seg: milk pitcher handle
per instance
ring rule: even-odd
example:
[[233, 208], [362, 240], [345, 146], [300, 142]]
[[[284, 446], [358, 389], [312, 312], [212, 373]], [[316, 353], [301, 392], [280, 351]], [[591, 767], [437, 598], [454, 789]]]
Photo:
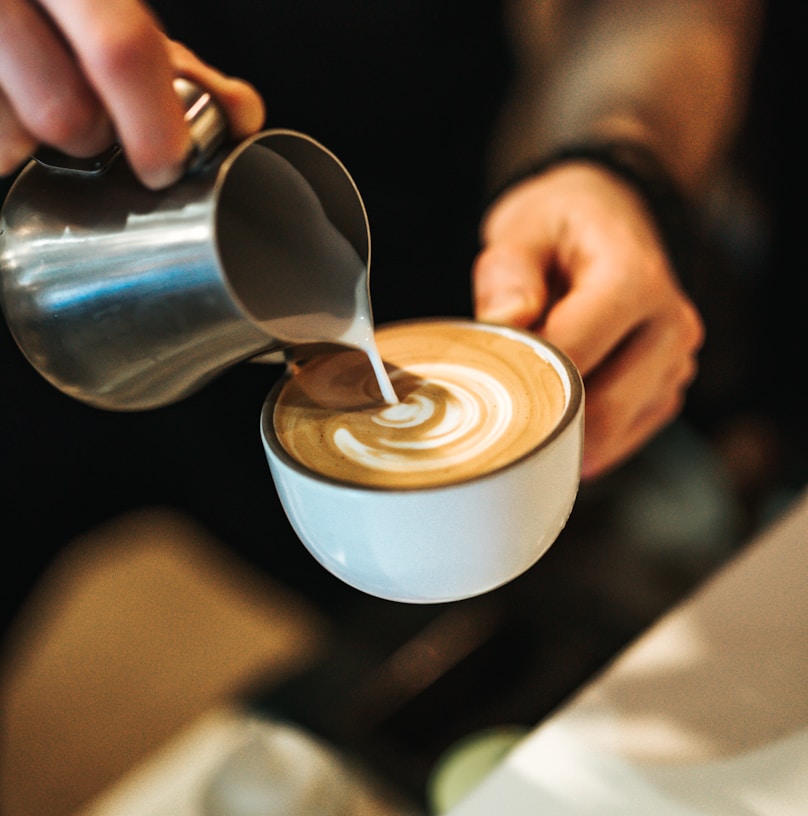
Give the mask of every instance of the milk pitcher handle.
[[[179, 77], [174, 80], [174, 88], [182, 102], [193, 148], [187, 164], [186, 172], [193, 172], [207, 163], [226, 140], [228, 127], [224, 113], [210, 92], [188, 79]], [[115, 143], [99, 154], [85, 158], [73, 157], [56, 149], [45, 146], [39, 148], [33, 157], [36, 162], [52, 171], [88, 176], [96, 176], [105, 174], [122, 153], [121, 145]]]

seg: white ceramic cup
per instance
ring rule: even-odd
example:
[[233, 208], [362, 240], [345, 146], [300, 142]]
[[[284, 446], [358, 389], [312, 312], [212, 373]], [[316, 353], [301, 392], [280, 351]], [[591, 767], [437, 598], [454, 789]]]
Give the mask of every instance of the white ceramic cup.
[[282, 504], [294, 531], [317, 561], [349, 585], [379, 598], [414, 603], [448, 602], [471, 597], [499, 587], [526, 571], [547, 551], [565, 525], [577, 495], [582, 454], [584, 393], [579, 371], [562, 352], [536, 336], [520, 330], [470, 322], [478, 330], [506, 333], [526, 344], [552, 365], [562, 381], [566, 402], [555, 429], [526, 455], [495, 471], [444, 486], [400, 489], [347, 484], [314, 472], [290, 457], [276, 437], [273, 422], [274, 405], [288, 375], [280, 379], [267, 397], [261, 415], [261, 434], [271, 473]]

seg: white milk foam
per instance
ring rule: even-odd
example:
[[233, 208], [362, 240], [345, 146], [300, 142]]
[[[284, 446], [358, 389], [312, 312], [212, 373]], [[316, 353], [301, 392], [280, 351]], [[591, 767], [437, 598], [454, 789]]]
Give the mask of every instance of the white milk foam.
[[[409, 372], [446, 391], [445, 401], [439, 406], [425, 393], [415, 393], [396, 404], [380, 410], [371, 420], [379, 426], [391, 430], [391, 434], [381, 434], [367, 443], [360, 440], [349, 427], [339, 426], [333, 432], [333, 442], [346, 458], [368, 468], [401, 473], [445, 469], [478, 457], [491, 447], [507, 430], [513, 415], [513, 406], [510, 394], [495, 377], [467, 366], [439, 363], [410, 367]], [[403, 437], [394, 432], [403, 429], [415, 429], [424, 425], [424, 434], [413, 437], [410, 433]], [[411, 451], [422, 451], [441, 455], [430, 458], [414, 458]], [[444, 414], [437, 424], [430, 424], [440, 409]], [[492, 418], [490, 405], [497, 405], [497, 413]]]
[[435, 320], [384, 326], [376, 333], [376, 342], [399, 402], [380, 400], [380, 386], [363, 350], [321, 354], [302, 364], [282, 387], [273, 414], [274, 429], [281, 444], [294, 459], [319, 473], [351, 483], [395, 487], [423, 487], [452, 483], [506, 466], [535, 448], [551, 433], [565, 409], [565, 389], [557, 371], [528, 343], [495, 329], [478, 328], [472, 324]]

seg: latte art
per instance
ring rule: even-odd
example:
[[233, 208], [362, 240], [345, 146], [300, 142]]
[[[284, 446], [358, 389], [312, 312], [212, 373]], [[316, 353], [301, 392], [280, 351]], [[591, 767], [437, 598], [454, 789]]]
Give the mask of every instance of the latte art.
[[380, 328], [376, 341], [400, 402], [391, 405], [381, 401], [373, 371], [363, 354], [350, 351], [324, 355], [309, 362], [286, 384], [275, 408], [275, 431], [290, 456], [313, 470], [339, 480], [377, 486], [418, 487], [446, 484], [499, 468], [530, 451], [552, 431], [564, 410], [565, 395], [558, 373], [534, 349], [503, 333], [478, 331], [465, 325], [427, 322]]

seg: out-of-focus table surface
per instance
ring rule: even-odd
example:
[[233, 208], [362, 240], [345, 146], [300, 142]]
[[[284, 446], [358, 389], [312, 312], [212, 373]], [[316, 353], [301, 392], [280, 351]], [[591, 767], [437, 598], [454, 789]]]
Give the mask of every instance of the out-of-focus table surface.
[[0, 760], [0, 812], [5, 816], [66, 816], [94, 798], [211, 710], [228, 704], [255, 681], [266, 687], [286, 681], [315, 660], [328, 640], [329, 624], [299, 596], [238, 562], [220, 541], [187, 517], [170, 509], [154, 508], [118, 518], [73, 541], [45, 576], [12, 632], [0, 666], [0, 685], [3, 750]]
[[[318, 655], [328, 626], [296, 597], [271, 583], [255, 582], [220, 556], [219, 544], [182, 518], [157, 513], [123, 520], [84, 540], [51, 579], [45, 608], [35, 608], [28, 637], [14, 653], [4, 672], [6, 746], [16, 746], [1, 770], [8, 816], [182, 812], [174, 800], [192, 805], [205, 780], [244, 734], [244, 717], [231, 704], [258, 673], [262, 685], [292, 677]], [[808, 812], [808, 494], [806, 490], [787, 512], [613, 660], [607, 668], [515, 745], [501, 763], [449, 812], [449, 816], [525, 815], [560, 816], [805, 816]], [[396, 813], [388, 804], [379, 809], [370, 790], [367, 813]], [[147, 809], [163, 796], [170, 807]], [[47, 610], [48, 628], [37, 625]]]
[[808, 494], [806, 490], [790, 508], [696, 591], [656, 623], [555, 714], [533, 729], [482, 782], [449, 811], [452, 816], [490, 816], [493, 812], [517, 816], [643, 815], [666, 816], [805, 816], [808, 812]]

